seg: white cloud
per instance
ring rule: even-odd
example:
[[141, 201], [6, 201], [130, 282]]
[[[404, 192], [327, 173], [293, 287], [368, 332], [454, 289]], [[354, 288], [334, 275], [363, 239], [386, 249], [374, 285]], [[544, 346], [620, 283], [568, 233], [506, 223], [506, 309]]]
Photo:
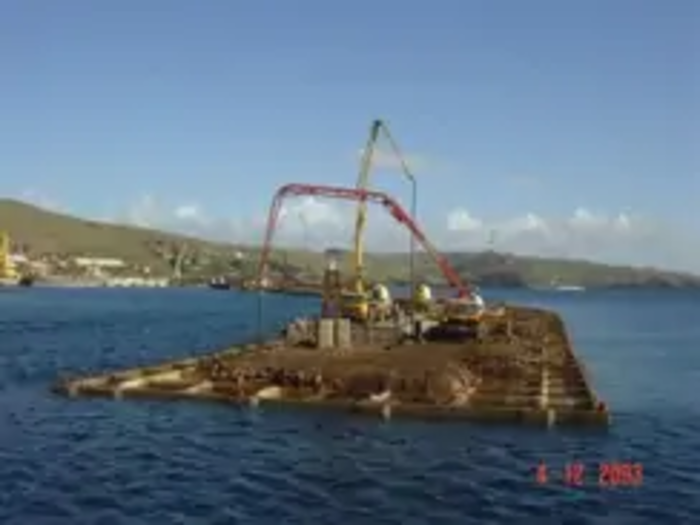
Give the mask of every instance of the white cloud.
[[19, 198], [24, 201], [45, 209], [60, 212], [65, 212], [66, 210], [61, 204], [51, 197], [42, 192], [32, 188], [28, 188], [20, 192]]
[[469, 232], [480, 231], [483, 227], [483, 222], [480, 220], [474, 217], [465, 209], [460, 208], [452, 211], [448, 214], [447, 221], [447, 230], [453, 232]]
[[[648, 218], [628, 212], [606, 213], [579, 206], [567, 216], [548, 216], [532, 212], [494, 219], [478, 216], [462, 207], [428, 217], [426, 213], [421, 214], [419, 225], [436, 246], [446, 251], [493, 249], [527, 255], [578, 258], [621, 264], [655, 265], [700, 272], [700, 248], [678, 229], [670, 228]], [[277, 245], [295, 245], [309, 249], [322, 250], [331, 246], [351, 247], [357, 203], [306, 197], [297, 197], [286, 200], [281, 210], [275, 240]], [[155, 201], [151, 196], [145, 195], [136, 202], [127, 215], [129, 221], [136, 224], [158, 227], [235, 243], [258, 243], [262, 240], [268, 215], [211, 220], [200, 205], [188, 204], [167, 207]], [[389, 251], [405, 250], [408, 242], [408, 232], [380, 207], [369, 204], [368, 225], [366, 231], [367, 249]]]
[[568, 221], [574, 226], [580, 226], [585, 227], [594, 226], [598, 223], [599, 219], [592, 214], [591, 212], [584, 208], [577, 208], [574, 212], [572, 217]]
[[602, 229], [612, 229], [619, 232], [624, 232], [631, 231], [634, 225], [633, 224], [634, 219], [627, 213], [621, 212], [611, 217], [603, 213], [596, 213], [582, 207], [578, 207], [569, 219], [569, 222], [572, 227], [587, 231], [598, 231]]
[[174, 218], [191, 227], [207, 227], [211, 222], [209, 218], [199, 205], [195, 204], [183, 204], [185, 205], [176, 206], [173, 212]]
[[624, 213], [620, 213], [614, 220], [614, 228], [619, 231], [630, 231], [632, 228], [632, 220], [628, 215]]
[[193, 219], [198, 219], [200, 216], [200, 211], [198, 205], [181, 205], [175, 209], [174, 213], [177, 218], [188, 220]]
[[209, 227], [213, 224], [198, 204], [189, 203], [171, 206], [159, 201], [152, 194], [144, 193], [130, 206], [123, 217], [117, 217], [116, 221], [124, 221], [137, 226], [149, 228], [164, 228], [188, 234], [209, 236]]
[[283, 206], [280, 212], [280, 220], [291, 217], [296, 218], [308, 227], [312, 227], [332, 225], [339, 225], [342, 219], [338, 209], [328, 202], [310, 196], [288, 201]]
[[438, 242], [455, 249], [484, 249], [493, 233], [495, 249], [523, 254], [557, 257], [581, 258], [617, 264], [631, 264], [652, 265], [700, 272], [700, 249], [694, 249], [690, 231], [665, 225], [650, 218], [625, 212], [613, 213], [595, 212], [585, 208], [577, 208], [565, 217], [546, 217], [530, 212], [516, 217], [490, 221], [482, 220], [480, 230], [470, 230], [467, 236], [450, 228], [455, 212], [448, 216], [444, 224], [449, 235], [442, 237], [436, 228]]
[[138, 226], [147, 227], [158, 226], [161, 222], [162, 216], [153, 196], [149, 194], [143, 194], [131, 205], [127, 211], [126, 218], [128, 222]]
[[[420, 226], [437, 247], [447, 251], [468, 250], [481, 250], [491, 246], [497, 250], [532, 255], [579, 258], [615, 263], [648, 265], [700, 272], [700, 245], [692, 224], [670, 226], [654, 219], [625, 210], [605, 211], [581, 206], [562, 216], [549, 216], [531, 211], [498, 218], [482, 217], [464, 208], [441, 210], [431, 217], [424, 211], [419, 218]], [[171, 204], [159, 200], [146, 191], [125, 212], [111, 219], [146, 227], [159, 228], [235, 243], [260, 243], [266, 226], [267, 214], [221, 218], [210, 215], [205, 207], [191, 201]], [[353, 235], [356, 203], [336, 201], [311, 197], [288, 198], [281, 211], [276, 243], [321, 250], [331, 246], [350, 247]], [[370, 204], [366, 236], [368, 249], [384, 251], [407, 249], [408, 233], [381, 208]], [[38, 190], [26, 189], [18, 197], [34, 204], [59, 211], [67, 211], [64, 207]]]
[[493, 226], [492, 229], [500, 229], [504, 233], [511, 236], [526, 233], [539, 233], [546, 234], [549, 230], [549, 226], [545, 220], [537, 215], [530, 212], [520, 217], [516, 217], [507, 221], [500, 227]]

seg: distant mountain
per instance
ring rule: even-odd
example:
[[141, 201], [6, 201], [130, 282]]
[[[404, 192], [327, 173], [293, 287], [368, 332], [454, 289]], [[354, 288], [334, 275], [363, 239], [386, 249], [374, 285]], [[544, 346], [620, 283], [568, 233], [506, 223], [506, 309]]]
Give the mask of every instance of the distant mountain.
[[474, 254], [452, 254], [448, 256], [459, 272], [473, 275], [476, 279], [485, 283], [496, 283], [504, 285], [518, 282], [530, 286], [539, 286], [576, 285], [586, 287], [652, 287], [657, 288], [700, 287], [700, 276], [690, 274], [629, 266], [616, 266], [583, 260], [577, 260], [531, 257], [527, 257], [489, 252]]
[[[202, 275], [212, 275], [228, 272], [250, 273], [254, 271], [257, 252], [255, 248], [213, 242], [156, 230], [82, 219], [50, 211], [17, 200], [0, 200], [0, 229], [8, 232], [16, 244], [21, 245], [30, 256], [40, 255], [117, 257], [138, 265], [148, 265], [156, 271], [169, 272], [174, 259], [182, 246], [187, 245], [186, 263], [190, 271]], [[700, 287], [700, 276], [645, 268], [614, 266], [587, 261], [530, 257], [488, 251], [479, 253], [447, 253], [447, 258], [462, 276], [482, 284], [517, 287], [559, 284], [590, 287]], [[283, 250], [277, 248], [272, 267], [286, 274], [320, 275], [324, 264], [324, 254], [295, 249]], [[408, 254], [374, 254], [367, 255], [367, 271], [371, 277], [386, 281], [409, 281]], [[416, 275], [421, 279], [436, 282], [441, 279], [441, 274], [432, 260], [424, 252], [416, 255]], [[250, 256], [243, 263], [234, 256], [239, 249]], [[349, 254], [344, 251], [344, 259], [349, 262]]]

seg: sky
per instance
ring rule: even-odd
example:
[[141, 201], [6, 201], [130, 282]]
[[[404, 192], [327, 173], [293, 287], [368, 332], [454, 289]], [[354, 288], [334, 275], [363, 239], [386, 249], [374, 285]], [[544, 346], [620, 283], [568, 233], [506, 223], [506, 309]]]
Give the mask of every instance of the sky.
[[[357, 0], [350, 2], [263, 0], [248, 1], [122, 0], [118, 2], [5, 0], [0, 6], [0, 196], [17, 198], [82, 216], [166, 228], [234, 242], [260, 240], [273, 193], [288, 181], [352, 187], [356, 181], [360, 155], [372, 118], [386, 119], [417, 178], [418, 221], [431, 239], [443, 250], [486, 249], [667, 267], [700, 272], [700, 3], [693, 0], [508, 1], [504, 0]], [[308, 247], [351, 244], [352, 207], [331, 201], [300, 197], [287, 201], [278, 241]], [[408, 205], [412, 189], [383, 143], [370, 184]], [[368, 239], [370, 249], [402, 249], [407, 235], [380, 210], [371, 210]]]

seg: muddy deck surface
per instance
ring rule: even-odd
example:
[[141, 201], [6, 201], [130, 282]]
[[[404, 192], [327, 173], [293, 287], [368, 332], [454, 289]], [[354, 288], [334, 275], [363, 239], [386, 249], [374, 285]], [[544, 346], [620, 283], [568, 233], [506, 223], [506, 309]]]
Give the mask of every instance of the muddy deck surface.
[[401, 342], [397, 330], [390, 328], [371, 330], [356, 327], [353, 334], [354, 346], [348, 349], [320, 349], [304, 346], [291, 339], [233, 349], [208, 356], [101, 376], [60, 382], [55, 389], [64, 394], [83, 395], [186, 397], [238, 402], [299, 402], [312, 405], [338, 406], [380, 413], [387, 417], [392, 414], [467, 417], [485, 420], [607, 424], [609, 415], [593, 393], [582, 367], [574, 355], [561, 318], [554, 313], [542, 310], [508, 307], [503, 315], [491, 322], [491, 328], [481, 341], [414, 343]]

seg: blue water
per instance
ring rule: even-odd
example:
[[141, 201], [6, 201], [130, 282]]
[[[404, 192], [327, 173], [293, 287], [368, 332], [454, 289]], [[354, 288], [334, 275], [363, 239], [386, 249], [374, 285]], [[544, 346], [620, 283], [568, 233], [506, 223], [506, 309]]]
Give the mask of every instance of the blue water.
[[[395, 420], [386, 423], [374, 418], [296, 409], [248, 409], [193, 403], [64, 399], [48, 393], [49, 384], [60, 374], [132, 365], [212, 350], [257, 333], [255, 296], [192, 290], [131, 291], [127, 290], [33, 290], [0, 291], [0, 523], [23, 525], [66, 524], [394, 523], [398, 524], [537, 523], [697, 523], [700, 510], [700, 404], [696, 393], [700, 383], [700, 295], [682, 292], [501, 293], [501, 297], [556, 308], [566, 317], [579, 354], [586, 360], [596, 387], [614, 410], [614, 426], [606, 433]], [[638, 488], [601, 488], [596, 481], [600, 462], [636, 462], [644, 467], [644, 483]], [[265, 300], [266, 323], [271, 327], [312, 306], [314, 300], [277, 298]], [[584, 487], [569, 487], [555, 474], [573, 461], [586, 467]], [[541, 460], [550, 468], [548, 484], [538, 486], [533, 472]]]

